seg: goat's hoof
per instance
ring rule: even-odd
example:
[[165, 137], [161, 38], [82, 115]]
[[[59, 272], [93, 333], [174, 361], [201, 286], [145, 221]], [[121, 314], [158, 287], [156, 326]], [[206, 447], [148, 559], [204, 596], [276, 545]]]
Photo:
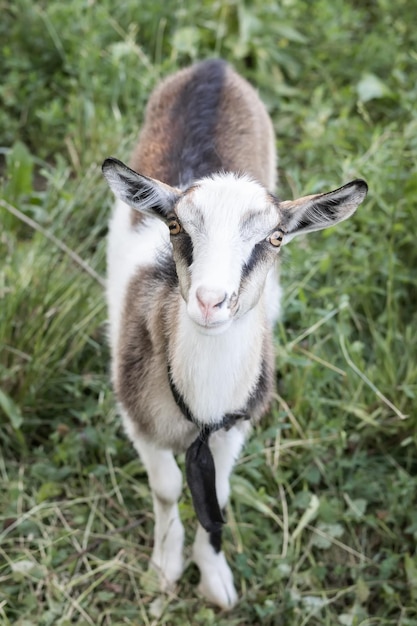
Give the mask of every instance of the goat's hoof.
[[238, 600], [238, 596], [234, 584], [232, 573], [227, 563], [223, 553], [218, 555], [216, 567], [211, 567], [205, 568], [205, 571], [201, 571], [201, 579], [198, 590], [207, 600], [225, 610], [231, 610], [236, 604]]
[[175, 587], [175, 585], [183, 573], [183, 562], [175, 560], [168, 563], [165, 561], [163, 569], [153, 559], [150, 563], [149, 571], [153, 571], [157, 575], [159, 583], [159, 591], [166, 593], [172, 592]]
[[183, 573], [184, 565], [182, 553], [182, 544], [179, 549], [178, 546], [174, 546], [172, 550], [165, 550], [162, 552], [159, 550], [154, 550], [149, 564], [148, 577], [158, 581], [158, 590], [164, 593], [169, 593], [175, 588], [175, 584], [179, 579]]

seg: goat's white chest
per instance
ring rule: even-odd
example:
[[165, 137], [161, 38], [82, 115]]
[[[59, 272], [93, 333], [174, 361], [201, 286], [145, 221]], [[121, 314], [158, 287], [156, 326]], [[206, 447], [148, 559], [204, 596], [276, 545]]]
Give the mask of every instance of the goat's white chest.
[[218, 422], [225, 414], [244, 409], [250, 393], [258, 381], [262, 359], [262, 348], [263, 330], [261, 323], [262, 316], [258, 310], [251, 311], [241, 319], [234, 322], [229, 329], [220, 335], [208, 336], [200, 333], [186, 313], [184, 303], [179, 325], [170, 356], [174, 381], [194, 416], [200, 421], [206, 423]]

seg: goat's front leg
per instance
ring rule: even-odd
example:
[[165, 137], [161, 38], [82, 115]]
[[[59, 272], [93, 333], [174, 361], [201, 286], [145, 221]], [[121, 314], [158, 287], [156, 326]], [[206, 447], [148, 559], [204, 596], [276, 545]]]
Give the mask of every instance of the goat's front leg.
[[151, 444], [142, 440], [135, 440], [134, 443], [148, 474], [149, 483], [152, 491], [155, 518], [154, 547], [150, 566], [157, 570], [159, 577], [161, 591], [168, 591], [183, 573], [183, 553], [184, 529], [180, 519], [177, 502], [181, 494], [182, 486], [182, 475], [171, 451], [157, 448]]
[[[208, 600], [225, 609], [230, 609], [237, 603], [237, 593], [234, 586], [233, 576], [224, 554], [221, 549], [222, 531], [208, 533], [199, 524], [193, 548], [193, 559], [199, 568], [201, 575], [199, 590]], [[229, 496], [230, 489], [229, 480], [232, 469], [244, 443], [248, 424], [242, 424], [234, 427], [228, 431], [219, 431], [211, 435], [209, 442], [215, 464], [216, 474], [216, 489], [218, 501], [221, 509], [225, 509]]]

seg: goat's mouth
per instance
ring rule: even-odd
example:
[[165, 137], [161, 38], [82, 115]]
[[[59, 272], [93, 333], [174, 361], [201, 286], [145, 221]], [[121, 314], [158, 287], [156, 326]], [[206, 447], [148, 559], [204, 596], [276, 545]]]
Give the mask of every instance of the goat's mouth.
[[210, 321], [210, 320], [199, 321], [193, 320], [199, 332], [206, 335], [216, 335], [220, 334], [229, 328], [232, 323], [233, 319], [229, 318], [225, 320]]

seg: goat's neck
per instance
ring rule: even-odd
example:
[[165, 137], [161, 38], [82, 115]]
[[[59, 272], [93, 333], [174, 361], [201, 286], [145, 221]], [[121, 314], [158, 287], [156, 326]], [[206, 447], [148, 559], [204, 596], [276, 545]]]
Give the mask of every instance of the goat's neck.
[[226, 413], [231, 413], [244, 409], [250, 393], [258, 380], [262, 361], [262, 348], [266, 324], [262, 298], [255, 307], [241, 318], [233, 322], [229, 329], [218, 335], [203, 335], [187, 315], [185, 302], [181, 300], [175, 332], [170, 341], [169, 356], [172, 378], [194, 416], [202, 423], [214, 423], [220, 421]]

